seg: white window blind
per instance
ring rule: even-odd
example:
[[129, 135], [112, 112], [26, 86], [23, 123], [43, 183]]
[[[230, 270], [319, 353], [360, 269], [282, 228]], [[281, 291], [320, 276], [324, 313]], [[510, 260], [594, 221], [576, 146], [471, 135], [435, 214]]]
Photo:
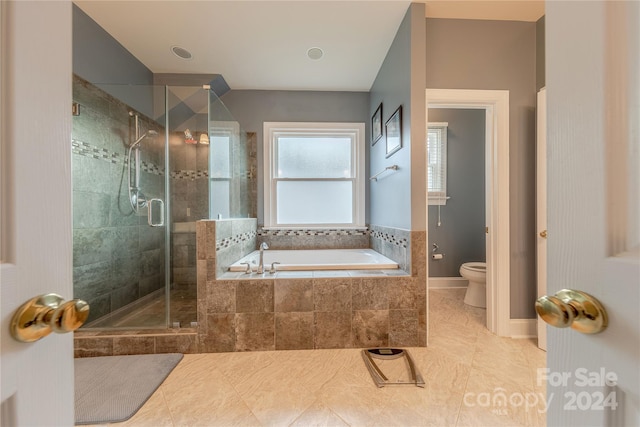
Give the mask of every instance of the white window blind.
[[428, 123], [427, 139], [428, 161], [427, 169], [428, 191], [428, 199], [430, 205], [445, 205], [447, 198], [446, 188], [447, 178], [447, 135], [448, 123]]

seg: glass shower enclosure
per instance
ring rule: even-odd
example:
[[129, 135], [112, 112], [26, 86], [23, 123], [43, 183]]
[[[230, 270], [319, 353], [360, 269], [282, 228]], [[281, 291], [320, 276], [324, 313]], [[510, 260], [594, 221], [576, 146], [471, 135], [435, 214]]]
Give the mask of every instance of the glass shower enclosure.
[[87, 301], [91, 308], [90, 316], [83, 329], [142, 329], [195, 327], [197, 323], [197, 307], [195, 224], [197, 220], [210, 218], [247, 217], [252, 209], [247, 197], [239, 196], [251, 173], [247, 173], [246, 135], [214, 92], [206, 87], [182, 86], [144, 86], [92, 84], [74, 75], [73, 100], [79, 107], [73, 119], [72, 144], [73, 209], [73, 261], [74, 297]]

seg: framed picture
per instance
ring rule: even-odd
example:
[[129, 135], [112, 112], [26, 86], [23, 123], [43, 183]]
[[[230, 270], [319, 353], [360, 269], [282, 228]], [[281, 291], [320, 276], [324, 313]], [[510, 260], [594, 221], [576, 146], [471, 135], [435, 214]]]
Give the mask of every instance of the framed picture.
[[372, 131], [372, 146], [376, 144], [377, 141], [381, 138], [383, 134], [382, 125], [382, 104], [381, 102], [371, 119]]
[[386, 159], [402, 148], [401, 116], [401, 105], [398, 108], [387, 121], [385, 124], [386, 142]]

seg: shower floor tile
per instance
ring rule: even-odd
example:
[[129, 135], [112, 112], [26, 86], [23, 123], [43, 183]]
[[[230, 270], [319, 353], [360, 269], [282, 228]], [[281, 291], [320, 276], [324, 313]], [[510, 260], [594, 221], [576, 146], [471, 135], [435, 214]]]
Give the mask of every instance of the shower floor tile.
[[535, 340], [525, 339], [519, 340], [497, 337], [484, 328], [485, 310], [463, 305], [464, 289], [430, 290], [430, 342], [428, 348], [408, 348], [426, 382], [425, 388], [410, 386], [388, 386], [380, 389], [375, 386], [362, 360], [360, 349], [274, 351], [237, 353], [187, 354], [152, 397], [132, 419], [117, 425], [128, 426], [150, 425], [179, 426], [418, 426], [545, 426], [545, 415], [542, 407], [495, 407], [484, 404], [477, 396], [500, 393], [510, 395], [544, 396], [544, 388], [535, 384], [537, 368], [545, 368], [545, 353], [537, 348]]
[[[132, 329], [165, 327], [166, 308], [166, 299], [164, 293], [159, 295], [145, 303], [132, 312], [113, 317], [100, 324], [93, 325], [94, 327], [125, 328], [132, 328]], [[186, 288], [172, 289], [170, 292], [170, 325], [174, 322], [180, 322], [181, 327], [190, 327], [190, 322], [197, 322], [197, 301], [195, 286], [191, 288]]]

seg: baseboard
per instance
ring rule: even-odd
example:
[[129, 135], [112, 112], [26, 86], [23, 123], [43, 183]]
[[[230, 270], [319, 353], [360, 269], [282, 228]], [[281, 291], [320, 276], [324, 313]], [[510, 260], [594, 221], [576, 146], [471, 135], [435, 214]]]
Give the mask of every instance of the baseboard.
[[466, 288], [468, 285], [468, 280], [461, 277], [428, 277], [428, 289], [438, 289], [461, 288]]
[[510, 336], [515, 339], [526, 339], [530, 338], [537, 337], [537, 319], [510, 319]]

